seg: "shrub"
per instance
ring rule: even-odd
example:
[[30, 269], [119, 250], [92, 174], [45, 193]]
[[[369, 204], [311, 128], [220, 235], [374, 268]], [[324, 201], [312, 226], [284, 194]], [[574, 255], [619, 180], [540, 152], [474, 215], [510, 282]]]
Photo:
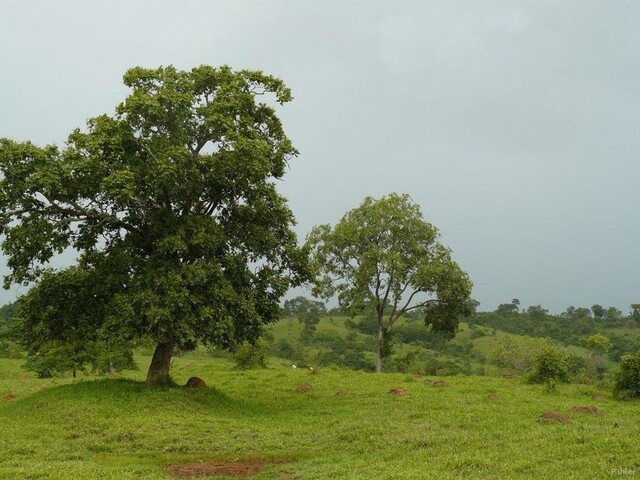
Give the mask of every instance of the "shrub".
[[568, 355], [561, 348], [551, 345], [541, 351], [535, 356], [534, 365], [534, 370], [529, 377], [530, 381], [534, 383], [545, 383], [549, 389], [553, 389], [556, 382], [567, 382], [569, 377]]
[[640, 351], [636, 354], [629, 354], [625, 355], [621, 358], [619, 371], [617, 373], [615, 381], [615, 392], [619, 398], [634, 397], [640, 397]]
[[265, 353], [267, 346], [264, 340], [260, 339], [254, 344], [248, 342], [244, 342], [238, 346], [233, 356], [236, 364], [235, 369], [246, 370], [260, 368], [266, 368], [266, 360]]
[[493, 363], [508, 370], [522, 375], [533, 372], [535, 368], [536, 357], [538, 353], [551, 347], [556, 344], [549, 339], [541, 338], [510, 336], [500, 340], [497, 346], [489, 355], [489, 360]]

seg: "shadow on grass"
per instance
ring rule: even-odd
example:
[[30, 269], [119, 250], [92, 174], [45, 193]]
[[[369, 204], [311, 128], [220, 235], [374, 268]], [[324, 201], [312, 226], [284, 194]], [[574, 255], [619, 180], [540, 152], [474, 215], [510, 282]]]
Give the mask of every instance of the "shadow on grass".
[[144, 382], [125, 379], [114, 379], [104, 378], [94, 380], [84, 380], [48, 388], [24, 397], [12, 403], [15, 408], [34, 406], [40, 408], [49, 408], [53, 409], [57, 406], [74, 404], [78, 406], [98, 406], [113, 413], [119, 412], [126, 414], [129, 408], [165, 408], [174, 404], [177, 409], [197, 410], [203, 413], [249, 416], [266, 414], [264, 405], [238, 398], [233, 398], [213, 386], [195, 389], [175, 385], [147, 386]]

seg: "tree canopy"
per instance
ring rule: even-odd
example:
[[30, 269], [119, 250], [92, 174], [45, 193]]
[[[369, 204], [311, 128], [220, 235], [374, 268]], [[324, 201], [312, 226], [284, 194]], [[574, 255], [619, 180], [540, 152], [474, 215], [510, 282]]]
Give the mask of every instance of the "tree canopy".
[[350, 211], [333, 227], [326, 225], [315, 226], [306, 241], [312, 252], [313, 263], [319, 274], [314, 294], [325, 299], [337, 295], [340, 305], [350, 310], [353, 315], [368, 308], [375, 311], [378, 325], [377, 358], [377, 372], [383, 369], [384, 336], [404, 313], [420, 309], [424, 312], [426, 324], [450, 337], [455, 336], [459, 316], [470, 311], [470, 296], [472, 284], [467, 275], [451, 258], [451, 251], [440, 243], [438, 229], [425, 221], [419, 206], [407, 194], [393, 194], [377, 199], [367, 197], [360, 206]]
[[[262, 325], [278, 318], [280, 299], [290, 286], [304, 282], [309, 276], [306, 250], [299, 247], [291, 226], [296, 222], [284, 198], [276, 192], [275, 181], [283, 177], [289, 161], [298, 154], [271, 105], [256, 100], [264, 94], [281, 105], [293, 99], [289, 88], [280, 80], [257, 71], [201, 66], [185, 72], [170, 66], [156, 69], [132, 68], [124, 74], [124, 83], [132, 91], [114, 113], [89, 119], [86, 131], [74, 130], [63, 148], [0, 139], [0, 230], [5, 237], [2, 247], [11, 271], [5, 278], [5, 288], [14, 283], [41, 282], [34, 288], [55, 290], [53, 308], [70, 311], [69, 303], [84, 295], [87, 327], [110, 338], [131, 339], [150, 336], [157, 344], [147, 379], [149, 384], [169, 380], [170, 358], [175, 348], [199, 341], [232, 349], [240, 342], [258, 338]], [[77, 263], [63, 274], [46, 273], [52, 258], [70, 248], [78, 252]], [[86, 286], [79, 295], [68, 295], [79, 282]], [[33, 325], [46, 320], [43, 316], [26, 323]], [[41, 315], [33, 309], [26, 310], [29, 315]], [[50, 318], [63, 318], [49, 311]]]

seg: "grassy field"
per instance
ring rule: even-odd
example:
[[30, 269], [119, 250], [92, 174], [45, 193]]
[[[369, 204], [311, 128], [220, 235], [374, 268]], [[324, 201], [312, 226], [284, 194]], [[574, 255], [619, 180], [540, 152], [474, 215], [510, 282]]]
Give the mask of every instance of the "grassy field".
[[[617, 402], [605, 391], [599, 400], [592, 400], [593, 387], [565, 384], [554, 394], [546, 393], [543, 388], [513, 379], [489, 377], [447, 377], [447, 385], [433, 385], [434, 378], [416, 378], [403, 374], [373, 374], [327, 368], [315, 374], [274, 359], [267, 370], [235, 371], [227, 360], [192, 354], [174, 360], [173, 373], [179, 383], [196, 374], [208, 382], [209, 388], [194, 390], [179, 388], [146, 388], [139, 382], [145, 372], [128, 372], [118, 378], [95, 378], [40, 380], [22, 372], [19, 360], [0, 360], [0, 479], [154, 479], [173, 478], [164, 470], [167, 464], [182, 462], [257, 460], [279, 460], [284, 463], [268, 466], [253, 479], [456, 479], [460, 478], [541, 479], [633, 478], [640, 475], [640, 402]], [[564, 414], [571, 423], [538, 423], [538, 417], [549, 410]], [[598, 406], [601, 416], [570, 412], [574, 406]], [[405, 397], [388, 393], [394, 386], [406, 389]], [[303, 393], [295, 389], [302, 385], [310, 385]], [[148, 358], [138, 359], [146, 367]]]

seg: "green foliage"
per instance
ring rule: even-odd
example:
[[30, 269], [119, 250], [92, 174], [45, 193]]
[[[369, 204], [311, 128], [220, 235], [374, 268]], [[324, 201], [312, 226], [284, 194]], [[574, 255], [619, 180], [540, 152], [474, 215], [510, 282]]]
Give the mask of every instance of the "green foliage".
[[568, 353], [556, 345], [549, 344], [543, 349], [535, 354], [533, 371], [529, 376], [529, 380], [533, 383], [545, 383], [548, 387], [552, 389], [556, 382], [568, 382], [569, 376]]
[[612, 344], [608, 337], [602, 334], [598, 333], [582, 339], [582, 344], [595, 354], [602, 354], [606, 353], [611, 350]]
[[285, 315], [295, 317], [304, 325], [301, 335], [301, 339], [304, 344], [308, 344], [312, 337], [320, 320], [320, 316], [326, 314], [326, 309], [323, 303], [318, 301], [313, 301], [301, 296], [295, 298], [284, 302], [284, 311]]
[[445, 357], [440, 355], [431, 353], [426, 355], [427, 358], [424, 373], [428, 375], [448, 376], [453, 375], [458, 375], [463, 374], [468, 376], [471, 372], [471, 366], [468, 359], [457, 359], [449, 357]]
[[[307, 245], [312, 252], [313, 261], [319, 275], [314, 292], [317, 296], [328, 299], [336, 295], [341, 306], [348, 309], [352, 315], [368, 310], [376, 312], [378, 338], [382, 339], [402, 315], [417, 309], [422, 309], [426, 324], [450, 337], [455, 335], [459, 317], [470, 312], [469, 300], [472, 284], [468, 277], [452, 259], [450, 250], [438, 242], [438, 230], [424, 220], [420, 209], [408, 195], [391, 194], [380, 199], [366, 198], [360, 206], [348, 212], [333, 228], [329, 225], [315, 226], [307, 239]], [[384, 358], [384, 342], [379, 342], [377, 357], [377, 370], [381, 371]]]
[[235, 367], [240, 370], [247, 370], [261, 368], [266, 368], [266, 355], [267, 345], [265, 341], [259, 338], [254, 344], [248, 342], [244, 342], [238, 346], [233, 355], [235, 363]]
[[598, 304], [594, 304], [591, 308], [594, 317], [599, 318], [605, 317], [606, 315], [606, 311], [603, 306]]
[[21, 298], [19, 314], [23, 317], [20, 327], [21, 343], [28, 353], [27, 368], [34, 371], [42, 378], [72, 372], [74, 376], [80, 371], [104, 372], [115, 369], [129, 369], [135, 367], [132, 354], [132, 343], [127, 339], [107, 339], [100, 330], [100, 318], [105, 315], [104, 310], [108, 294], [97, 278], [92, 278], [94, 272], [84, 270], [79, 267], [70, 267], [59, 272], [47, 271], [43, 273], [42, 280]]
[[[64, 282], [55, 281], [44, 269], [52, 258], [70, 248], [79, 252], [78, 262], [68, 274], [83, 276], [87, 291], [95, 290], [101, 302], [89, 301], [82, 319], [66, 318], [64, 328], [50, 327], [62, 344], [94, 331], [112, 339], [152, 338], [166, 357], [175, 349], [199, 341], [231, 350], [240, 342], [257, 340], [263, 325], [279, 318], [279, 300], [289, 288], [309, 279], [306, 249], [299, 248], [292, 228], [294, 218], [283, 197], [276, 192], [276, 180], [282, 179], [290, 158], [298, 155], [271, 106], [256, 101], [257, 95], [272, 94], [280, 105], [291, 100], [291, 92], [281, 80], [257, 71], [201, 66], [185, 72], [170, 66], [156, 69], [132, 68], [124, 74], [124, 83], [132, 91], [112, 116], [104, 115], [88, 120], [88, 131], [73, 130], [63, 148], [0, 139], [0, 231], [10, 270], [4, 286], [14, 283], [49, 282], [48, 291], [60, 286], [58, 297], [69, 291]], [[158, 374], [168, 377], [169, 358], [161, 360]], [[27, 325], [28, 335], [35, 338], [38, 332]]]
[[640, 397], [640, 351], [636, 354], [628, 354], [623, 356], [620, 361], [620, 367], [615, 378], [615, 393], [621, 397], [629, 396], [632, 397]]
[[566, 344], [582, 345], [582, 337], [606, 331], [612, 343], [612, 352], [619, 357], [622, 353], [633, 350], [626, 349], [619, 343], [624, 341], [620, 336], [608, 331], [617, 327], [631, 328], [628, 324], [631, 320], [617, 316], [618, 310], [613, 307], [606, 311], [615, 310], [612, 314], [614, 316], [596, 317], [571, 318], [565, 315], [553, 315], [546, 309], [539, 305], [528, 308], [516, 316], [503, 315], [496, 312], [479, 312], [468, 319], [469, 324], [480, 325], [494, 328], [518, 335], [523, 335], [539, 337], [549, 337]]
[[496, 309], [496, 313], [497, 313], [503, 316], [507, 316], [514, 315], [519, 313], [519, 307], [520, 303], [518, 299], [513, 299], [511, 303], [500, 304]]
[[[0, 311], [0, 358], [21, 358], [23, 355], [23, 351], [19, 343], [21, 323], [21, 319], [14, 316], [9, 316], [3, 317]], [[4, 310], [9, 315], [15, 315], [15, 311]]]
[[102, 374], [124, 370], [137, 369], [130, 344], [112, 344], [104, 342], [67, 343], [53, 341], [41, 346], [38, 350], [32, 349], [29, 354], [25, 367], [29, 370], [34, 371], [39, 378], [47, 378], [72, 373], [74, 378], [79, 372], [86, 373], [97, 373]]
[[560, 347], [550, 339], [543, 338], [521, 337], [510, 336], [502, 339], [494, 349], [489, 353], [489, 360], [493, 363], [507, 370], [521, 375], [535, 372], [538, 367], [545, 367], [539, 364], [538, 355], [542, 352], [552, 352], [551, 357], [560, 351]]

